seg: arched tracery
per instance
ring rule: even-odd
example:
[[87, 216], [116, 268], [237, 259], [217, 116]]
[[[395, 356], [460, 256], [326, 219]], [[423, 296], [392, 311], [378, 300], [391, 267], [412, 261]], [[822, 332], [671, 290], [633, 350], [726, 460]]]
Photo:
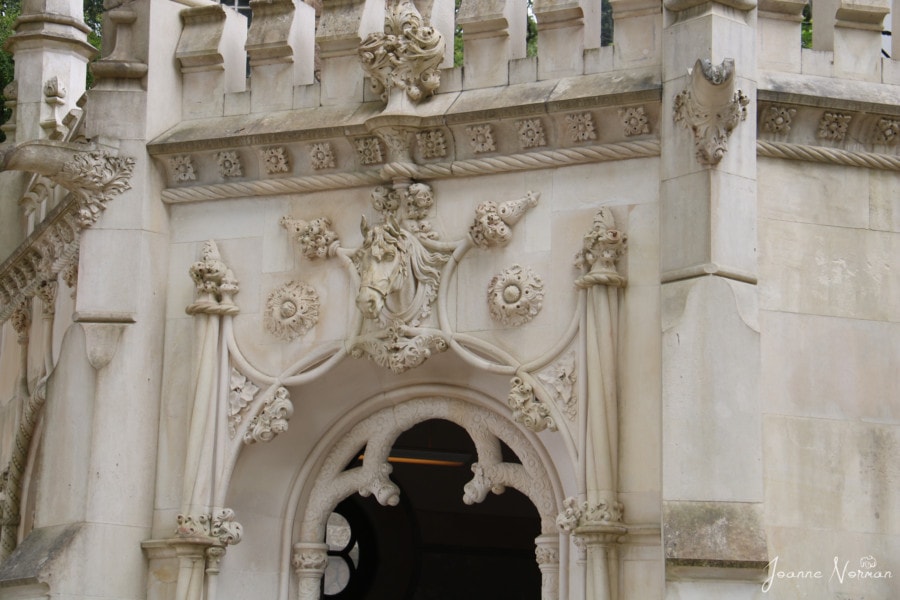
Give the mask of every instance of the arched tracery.
[[[536, 557], [542, 573], [542, 600], [559, 598], [559, 536], [555, 522], [562, 496], [558, 481], [548, 470], [546, 460], [528, 437], [508, 419], [487, 408], [461, 399], [443, 396], [417, 398], [377, 409], [345, 431], [333, 430], [320, 446], [326, 452], [316, 473], [306, 481], [312, 484], [305, 505], [296, 507], [300, 527], [294, 529], [291, 560], [297, 577], [297, 597], [306, 600], [320, 598], [320, 581], [325, 569], [327, 547], [324, 542], [328, 517], [339, 503], [352, 494], [373, 495], [381, 505], [392, 506], [398, 504], [400, 490], [390, 479], [391, 467], [388, 458], [395, 440], [401, 433], [422, 422], [432, 419], [441, 419], [455, 423], [467, 431], [475, 445], [477, 460], [472, 466], [473, 477], [460, 491], [466, 504], [480, 503], [490, 492], [499, 493], [508, 487], [520, 491], [531, 501], [540, 516], [541, 534], [536, 541]], [[517, 455], [521, 463], [504, 462], [501, 449], [501, 440]], [[363, 465], [345, 470], [361, 448], [365, 448]]]

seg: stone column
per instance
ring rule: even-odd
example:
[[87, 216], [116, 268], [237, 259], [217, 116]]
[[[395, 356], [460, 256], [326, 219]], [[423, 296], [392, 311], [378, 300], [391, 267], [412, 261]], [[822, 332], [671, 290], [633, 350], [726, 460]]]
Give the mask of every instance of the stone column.
[[541, 600], [559, 600], [559, 534], [544, 534], [536, 538], [536, 560], [542, 575]]
[[[755, 0], [665, 0], [660, 208], [660, 251], [662, 311], [662, 490], [667, 596], [691, 597], [712, 594], [721, 577], [738, 582], [731, 598], [752, 598], [760, 591], [753, 579], [760, 576], [767, 561], [762, 516], [763, 496], [761, 422], [758, 388], [760, 369], [757, 311], [757, 179], [755, 122], [757, 13]], [[721, 519], [723, 504], [735, 508], [746, 527], [734, 528], [735, 518]], [[736, 551], [740, 539], [751, 539], [750, 552]], [[676, 541], [672, 536], [687, 527], [689, 532]]]
[[312, 542], [302, 542], [294, 544], [292, 562], [298, 578], [298, 600], [320, 600], [321, 582], [327, 564], [327, 554], [328, 548], [327, 544]]
[[587, 593], [586, 597], [592, 600], [615, 600], [617, 596], [617, 578], [610, 566], [611, 561], [612, 547], [616, 544], [619, 537], [625, 534], [626, 530], [624, 526], [615, 523], [586, 521], [575, 530], [575, 535], [581, 539], [586, 551], [587, 569]]

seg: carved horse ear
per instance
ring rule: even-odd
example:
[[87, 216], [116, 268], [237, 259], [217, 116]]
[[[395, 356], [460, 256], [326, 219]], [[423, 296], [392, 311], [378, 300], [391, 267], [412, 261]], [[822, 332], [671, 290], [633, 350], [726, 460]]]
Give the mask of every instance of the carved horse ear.
[[365, 215], [362, 215], [361, 220], [360, 229], [364, 239], [368, 236], [369, 229], [367, 221]]

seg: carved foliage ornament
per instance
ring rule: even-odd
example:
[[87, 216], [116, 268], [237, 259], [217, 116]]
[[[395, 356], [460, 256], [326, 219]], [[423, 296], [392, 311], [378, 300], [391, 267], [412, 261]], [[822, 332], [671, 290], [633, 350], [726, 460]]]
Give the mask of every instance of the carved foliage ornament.
[[384, 32], [371, 33], [361, 44], [358, 51], [364, 70], [371, 77], [373, 91], [381, 96], [382, 100], [388, 101], [393, 89], [402, 90], [411, 101], [418, 102], [433, 94], [440, 84], [439, 65], [443, 59], [444, 41], [440, 33], [426, 24], [410, 0], [399, 0], [386, 14]]
[[580, 503], [572, 496], [563, 501], [563, 510], [557, 518], [556, 523], [560, 530], [566, 533], [574, 533], [579, 526], [591, 524], [615, 524], [622, 523], [624, 515], [624, 506], [618, 502], [609, 503], [603, 500], [593, 503], [584, 502]]
[[546, 145], [544, 130], [543, 125], [540, 119], [528, 119], [516, 122], [519, 135], [519, 141], [520, 145], [523, 149], [533, 147], [538, 147]]
[[224, 151], [216, 153], [216, 158], [220, 175], [227, 178], [232, 177], [242, 177], [242, 169], [240, 161], [235, 151]]
[[511, 388], [508, 398], [508, 403], [513, 413], [513, 420], [533, 431], [538, 432], [548, 429], [555, 432], [557, 427], [548, 407], [536, 397], [532, 386], [519, 377], [514, 377], [511, 381]]
[[174, 178], [176, 182], [184, 182], [196, 180], [196, 174], [191, 156], [187, 155], [183, 155], [179, 156], [175, 156], [169, 159], [169, 164], [174, 174]]
[[553, 396], [559, 407], [570, 421], [574, 421], [577, 414], [577, 396], [575, 390], [576, 377], [575, 358], [575, 352], [569, 352], [556, 363], [538, 375], [539, 379], [544, 383], [546, 388]]
[[720, 65], [714, 65], [707, 59], [697, 61], [691, 73], [691, 78], [689, 87], [677, 95], [674, 102], [674, 120], [691, 130], [694, 138], [697, 161], [704, 165], [714, 166], [719, 163], [727, 151], [728, 139], [739, 123], [746, 119], [749, 100], [740, 90], [734, 91], [734, 60], [726, 58]]
[[491, 281], [488, 288], [488, 302], [490, 315], [495, 320], [507, 326], [518, 326], [530, 322], [541, 310], [544, 293], [543, 281], [531, 268], [514, 265], [494, 277]]
[[187, 314], [205, 313], [209, 314], [230, 315], [238, 314], [239, 310], [233, 301], [233, 296], [239, 292], [239, 285], [232, 272], [223, 262], [216, 243], [212, 240], [208, 240], [203, 246], [200, 260], [192, 264], [189, 270], [190, 275], [195, 284], [197, 292], [197, 300], [186, 308]]
[[529, 193], [521, 199], [505, 201], [498, 206], [494, 201], [484, 201], [476, 207], [476, 214], [475, 221], [469, 231], [471, 238], [477, 247], [486, 248], [506, 245], [512, 238], [512, 227], [525, 213], [529, 209], [537, 204], [539, 194]]
[[331, 228], [331, 221], [326, 217], [320, 217], [308, 222], [283, 216], [280, 222], [283, 227], [294, 233], [305, 257], [312, 260], [334, 256], [339, 245], [339, 240], [336, 233]]
[[900, 120], [881, 118], [876, 124], [875, 143], [892, 146], [897, 144], [900, 139]]
[[572, 114], [565, 117], [567, 129], [569, 133], [572, 142], [577, 142], [593, 140], [597, 137], [591, 113], [584, 113], [580, 114]]
[[232, 509], [224, 508], [216, 511], [195, 516], [179, 514], [177, 518], [178, 525], [175, 532], [177, 537], [188, 538], [204, 537], [213, 538], [223, 545], [234, 545], [241, 541], [243, 531], [242, 525], [235, 520], [235, 514]]
[[619, 115], [622, 120], [624, 127], [624, 134], [628, 137], [651, 133], [647, 115], [643, 106], [631, 107], [619, 110]]
[[782, 106], [767, 106], [761, 115], [765, 130], [772, 133], [787, 133], [790, 131], [793, 118], [796, 114], [796, 109]]
[[466, 127], [466, 132], [470, 139], [471, 146], [474, 153], [494, 152], [496, 149], [495, 143], [493, 138], [491, 126], [487, 124]]
[[290, 281], [270, 293], [267, 299], [264, 317], [264, 324], [267, 330], [274, 336], [286, 341], [291, 341], [307, 333], [318, 322], [319, 298], [314, 288], [303, 282]]
[[256, 385], [240, 372], [233, 368], [231, 372], [228, 401], [228, 409], [227, 413], [229, 426], [229, 433], [232, 438], [235, 436], [237, 427], [242, 421], [242, 414], [252, 402], [259, 390]]
[[275, 390], [274, 395], [265, 401], [262, 408], [257, 415], [253, 417], [243, 438], [243, 442], [248, 445], [257, 442], [269, 442], [277, 435], [288, 430], [288, 422], [293, 415], [294, 409], [287, 389], [281, 386]]

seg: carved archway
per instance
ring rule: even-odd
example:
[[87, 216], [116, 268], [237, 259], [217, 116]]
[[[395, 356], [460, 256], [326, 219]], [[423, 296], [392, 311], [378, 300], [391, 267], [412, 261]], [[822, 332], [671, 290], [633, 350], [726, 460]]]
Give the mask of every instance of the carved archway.
[[[303, 506], [296, 506], [299, 527], [292, 529], [292, 562], [297, 579], [297, 597], [304, 600], [320, 599], [320, 583], [327, 561], [327, 547], [324, 543], [327, 519], [340, 502], [353, 494], [372, 495], [383, 505], [397, 505], [400, 490], [390, 479], [391, 467], [387, 460], [394, 442], [401, 433], [422, 422], [433, 419], [447, 420], [463, 428], [475, 444], [477, 460], [472, 466], [473, 476], [461, 491], [466, 504], [480, 503], [491, 491], [499, 492], [508, 487], [518, 490], [530, 500], [540, 517], [541, 534], [536, 540], [536, 556], [542, 575], [542, 600], [559, 598], [559, 535], [555, 521], [561, 505], [561, 489], [546, 453], [509, 419], [484, 406], [463, 399], [439, 395], [429, 395], [375, 408], [352, 425], [334, 428], [319, 446], [320, 459], [317, 471], [305, 478], [309, 493]], [[517, 455], [520, 463], [504, 462], [501, 449], [502, 441]], [[362, 466], [345, 469], [361, 448], [365, 448]]]

